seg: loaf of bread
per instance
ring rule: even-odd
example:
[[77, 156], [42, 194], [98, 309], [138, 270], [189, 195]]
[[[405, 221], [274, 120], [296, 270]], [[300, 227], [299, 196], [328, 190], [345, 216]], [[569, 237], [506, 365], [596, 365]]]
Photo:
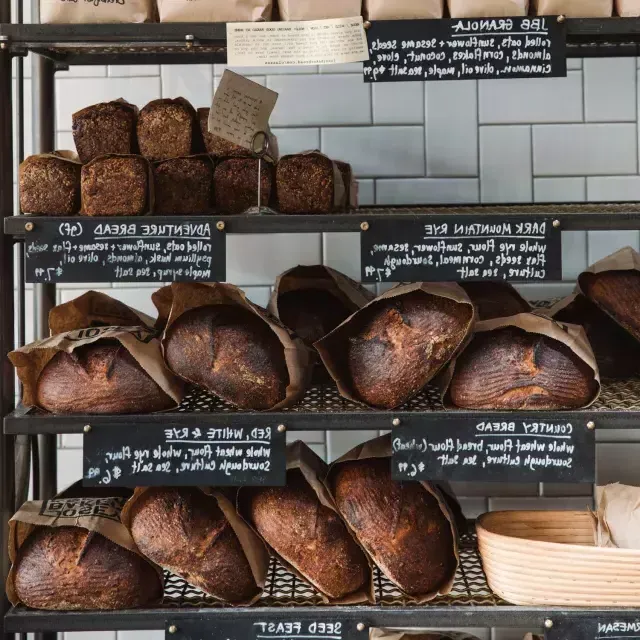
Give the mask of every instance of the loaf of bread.
[[142, 108], [139, 114], [137, 124], [137, 132], [138, 142], [141, 154], [147, 158], [154, 161], [186, 156], [200, 151], [196, 134], [199, 130], [196, 120], [196, 113], [192, 105], [182, 98], [176, 99], [161, 99], [152, 101]]
[[27, 539], [19, 549], [14, 568], [14, 586], [17, 598], [28, 607], [53, 610], [104, 610], [127, 609], [156, 604], [162, 597], [163, 590], [160, 577], [154, 568], [140, 556], [112, 542], [101, 534], [77, 527], [38, 527]]
[[594, 18], [611, 17], [613, 12], [613, 0], [533, 0], [534, 9], [537, 15], [562, 15], [572, 18]]
[[[217, 212], [231, 214], [239, 214], [258, 204], [258, 160], [253, 158], [229, 158], [219, 163], [216, 167], [214, 177], [215, 208]], [[273, 166], [268, 160], [263, 160], [261, 174], [261, 206], [268, 206], [270, 202], [273, 179]]]
[[206, 152], [218, 158], [243, 157], [251, 157], [251, 150], [226, 140], [209, 132], [208, 127], [208, 121], [210, 112], [210, 108], [198, 108], [197, 113], [198, 121]]
[[541, 334], [527, 332], [517, 327], [505, 327], [476, 334], [472, 341], [457, 359], [449, 390], [451, 401], [455, 406], [468, 409], [523, 410], [531, 409], [550, 410], [580, 408], [592, 401], [599, 389], [593, 370], [565, 344]]
[[354, 178], [352, 166], [348, 163], [336, 160], [335, 163], [342, 177], [342, 180], [345, 192], [344, 201], [344, 206], [345, 210], [353, 209], [358, 207], [358, 186]]
[[103, 340], [97, 343], [82, 346], [69, 353], [60, 350], [45, 366], [38, 379], [36, 391], [36, 404], [42, 408], [56, 414], [124, 414], [154, 412], [165, 410], [174, 407], [176, 403], [159, 386], [119, 342]]
[[212, 202], [213, 166], [210, 160], [205, 157], [172, 158], [153, 165], [154, 189], [155, 200], [154, 208], [155, 214], [204, 214], [210, 211]]
[[406, 593], [415, 597], [433, 593], [450, 581], [457, 567], [453, 529], [437, 500], [420, 483], [399, 483], [392, 480], [390, 459], [386, 457], [347, 461], [337, 464], [329, 478], [338, 509], [356, 535], [360, 543], [385, 575]]
[[478, 282], [463, 282], [459, 283], [476, 307], [478, 320], [487, 320], [515, 315], [531, 311], [530, 306], [511, 285], [505, 282], [493, 281], [480, 281]]
[[138, 216], [147, 213], [149, 200], [148, 196], [149, 188], [149, 168], [147, 162], [140, 156], [100, 156], [82, 167], [81, 186], [82, 214], [88, 216]]
[[213, 496], [206, 495], [199, 488], [151, 488], [142, 494], [133, 505], [129, 517], [131, 534], [141, 552], [156, 564], [182, 577], [191, 584], [215, 597], [228, 602], [248, 601], [259, 592], [249, 563], [236, 534]]
[[71, 216], [77, 213], [80, 207], [80, 176], [81, 168], [80, 164], [52, 155], [45, 154], [31, 156], [21, 163], [19, 171], [19, 182], [20, 208], [22, 213], [57, 216]]
[[164, 338], [164, 353], [167, 364], [172, 371], [185, 380], [217, 395], [223, 399], [243, 409], [265, 410], [273, 407], [285, 398], [289, 379], [283, 345], [267, 323], [250, 311], [237, 305], [215, 305], [195, 308], [183, 313], [170, 326]]
[[136, 121], [137, 111], [134, 106], [122, 101], [113, 101], [89, 106], [72, 115], [72, 126], [73, 136], [77, 152], [81, 162], [86, 163], [101, 155], [114, 154], [132, 154], [136, 152]]
[[294, 567], [321, 592], [334, 599], [339, 599], [364, 587], [369, 577], [369, 567], [365, 556], [336, 512], [321, 503], [299, 469], [292, 469], [287, 472], [286, 487], [249, 488], [248, 511], [250, 522], [271, 548], [288, 563]]
[[552, 317], [558, 321], [580, 325], [584, 328], [596, 359], [600, 375], [607, 378], [627, 378], [636, 375], [640, 370], [640, 342], [618, 324], [596, 305], [583, 295], [577, 294], [571, 302], [558, 311], [552, 313]]

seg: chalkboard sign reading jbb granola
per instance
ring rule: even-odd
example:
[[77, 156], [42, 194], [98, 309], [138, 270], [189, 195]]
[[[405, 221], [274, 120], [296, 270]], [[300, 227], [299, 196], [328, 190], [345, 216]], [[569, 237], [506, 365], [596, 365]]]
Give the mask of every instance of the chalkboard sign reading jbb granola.
[[214, 222], [206, 218], [181, 217], [148, 217], [113, 220], [109, 218], [69, 218], [33, 219], [25, 235], [26, 281], [36, 283], [96, 282], [146, 282], [199, 281], [225, 281], [225, 234], [217, 229]]
[[561, 255], [561, 232], [552, 219], [528, 217], [507, 219], [483, 215], [450, 217], [437, 216], [429, 217], [427, 222], [409, 218], [388, 219], [371, 221], [367, 230], [361, 232], [361, 280], [368, 283], [383, 282], [456, 281], [489, 280], [530, 281], [560, 280], [562, 276]]
[[565, 77], [567, 73], [566, 56], [566, 29], [564, 21], [554, 16], [532, 17], [419, 20], [375, 21], [367, 31], [370, 59], [364, 65], [364, 79], [368, 82], [379, 82], [508, 78]]
[[595, 481], [595, 433], [582, 421], [569, 420], [558, 413], [549, 418], [540, 415], [520, 416], [510, 418], [493, 419], [489, 414], [485, 420], [474, 417], [448, 418], [438, 425], [420, 426], [401, 426], [392, 432], [393, 476], [396, 480], [429, 480], [511, 482], [558, 482], [591, 483]]
[[550, 614], [549, 618], [553, 624], [545, 633], [545, 639], [550, 640], [640, 640], [640, 616], [632, 614], [612, 613], [608, 615], [571, 615], [559, 617]]
[[140, 424], [134, 425], [98, 425], [91, 427], [84, 437], [84, 461], [83, 484], [87, 486], [122, 486], [126, 487], [147, 486], [283, 486], [285, 481], [285, 435], [274, 426], [211, 427], [184, 427], [168, 424]]

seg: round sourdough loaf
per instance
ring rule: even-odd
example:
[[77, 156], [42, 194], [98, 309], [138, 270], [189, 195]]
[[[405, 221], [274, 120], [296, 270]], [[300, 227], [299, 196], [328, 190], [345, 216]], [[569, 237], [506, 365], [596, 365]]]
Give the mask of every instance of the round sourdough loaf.
[[478, 282], [463, 282], [459, 283], [476, 307], [477, 311], [477, 317], [480, 321], [506, 317], [531, 311], [531, 307], [510, 284], [505, 282], [482, 281]]
[[165, 360], [172, 371], [183, 379], [207, 390], [243, 409], [264, 410], [272, 408], [285, 398], [289, 379], [283, 346], [275, 333], [264, 320], [247, 309], [234, 305], [213, 305], [192, 309], [180, 315], [167, 331], [164, 341]]
[[104, 340], [99, 342], [79, 347], [71, 353], [58, 352], [42, 370], [37, 383], [36, 404], [47, 411], [59, 414], [79, 413], [98, 414], [121, 414], [155, 412], [170, 409], [177, 404], [159, 386], [121, 344]]
[[477, 409], [519, 410], [526, 409], [566, 409], [583, 407], [592, 401], [598, 389], [593, 370], [567, 346], [554, 339], [535, 333], [529, 333], [516, 327], [506, 327], [477, 334], [469, 345], [457, 359], [449, 390], [452, 403], [460, 408]]
[[65, 610], [106, 610], [134, 608], [157, 603], [161, 599], [163, 590], [160, 577], [155, 569], [140, 556], [114, 543], [100, 534], [77, 527], [40, 527], [31, 534], [19, 550], [14, 569], [14, 582], [16, 594], [22, 603], [29, 607], [40, 609]]
[[417, 597], [435, 592], [452, 578], [457, 566], [452, 526], [435, 498], [420, 483], [399, 483], [392, 480], [390, 459], [386, 457], [340, 462], [330, 477], [333, 493], [338, 509], [356, 535], [359, 541], [385, 575], [409, 595]]
[[236, 534], [221, 510], [215, 498], [207, 495], [197, 488], [151, 488], [140, 496], [132, 506], [130, 516], [130, 528], [133, 539], [142, 553], [158, 565], [180, 576], [194, 586], [215, 597], [228, 602], [247, 602], [259, 592], [248, 561]]
[[287, 471], [286, 486], [248, 489], [248, 513], [252, 525], [274, 551], [295, 568], [320, 591], [331, 598], [338, 599], [365, 587], [369, 574], [369, 567], [365, 556], [336, 512], [321, 503], [299, 469]]

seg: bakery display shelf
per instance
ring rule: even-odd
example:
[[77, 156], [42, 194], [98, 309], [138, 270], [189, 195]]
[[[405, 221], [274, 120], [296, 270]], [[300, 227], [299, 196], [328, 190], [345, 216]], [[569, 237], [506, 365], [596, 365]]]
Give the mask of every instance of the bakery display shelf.
[[[468, 418], [480, 421], [510, 421], [517, 417], [518, 411], [473, 411], [457, 409], [444, 410], [438, 388], [432, 385], [398, 409], [390, 411], [373, 410], [343, 398], [333, 383], [309, 387], [300, 403], [291, 408], [275, 412], [242, 411], [209, 393], [193, 389], [187, 395], [176, 411], [165, 413], [126, 415], [55, 415], [21, 406], [4, 418], [4, 434], [47, 434], [82, 433], [85, 425], [148, 424], [171, 424], [177, 426], [228, 426], [285, 425], [288, 430], [320, 430], [333, 429], [356, 430], [374, 430], [392, 428], [398, 419], [402, 425], [436, 425], [447, 421]], [[543, 422], [571, 422], [575, 424], [595, 423], [596, 428], [636, 429], [640, 423], [640, 377], [627, 380], [603, 381], [601, 396], [591, 408], [577, 411], [536, 411], [535, 415]]]
[[[226, 62], [226, 23], [161, 23], [160, 24], [72, 25], [6, 24], [0, 25], [0, 38], [9, 43], [13, 54], [20, 55], [32, 52], [44, 55], [64, 65], [119, 64], [156, 64]], [[580, 19], [567, 19], [567, 56], [574, 57], [637, 56], [640, 50], [640, 18], [584, 18]]]
[[[360, 232], [362, 223], [374, 224], [378, 220], [416, 221], [421, 219], [427, 224], [433, 216], [450, 217], [453, 224], [456, 220], [456, 216], [478, 216], [478, 222], [482, 222], [482, 215], [491, 216], [494, 223], [496, 217], [504, 218], [530, 216], [552, 218], [559, 221], [561, 230], [640, 230], [640, 203], [603, 203], [599, 204], [571, 204], [515, 205], [423, 206], [365, 207], [349, 213], [293, 215], [278, 214], [272, 215], [242, 215], [228, 216], [212, 214], [202, 215], [214, 223], [223, 222], [225, 233], [293, 233], [316, 232]], [[67, 217], [42, 217], [31, 215], [17, 215], [4, 218], [4, 233], [22, 241], [29, 235], [24, 226], [30, 223], [29, 229], [35, 229], [40, 219], [48, 221], [54, 220], [59, 223], [77, 222], [87, 218], [81, 216]], [[121, 222], [151, 222], [155, 224], [182, 224], [185, 216], [146, 216], [144, 217], [117, 217], [91, 218], [97, 221], [116, 223]]]

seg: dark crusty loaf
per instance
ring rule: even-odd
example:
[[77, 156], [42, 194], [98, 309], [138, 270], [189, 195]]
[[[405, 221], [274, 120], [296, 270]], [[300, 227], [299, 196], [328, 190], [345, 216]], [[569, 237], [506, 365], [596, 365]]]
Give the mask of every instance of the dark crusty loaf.
[[335, 160], [335, 163], [341, 175], [345, 192], [344, 203], [344, 209], [347, 210], [358, 207], [357, 196], [357, 184], [355, 183], [352, 166], [348, 163], [339, 160]]
[[212, 200], [213, 170], [212, 164], [207, 158], [197, 157], [168, 159], [153, 166], [155, 202], [154, 210], [156, 214], [202, 214], [210, 211]]
[[138, 156], [103, 156], [82, 167], [81, 195], [82, 201], [82, 214], [89, 216], [108, 216], [112, 215], [133, 216], [146, 214], [148, 206], [148, 166], [144, 159]]
[[209, 132], [208, 127], [208, 123], [210, 108], [199, 108], [197, 112], [200, 130], [204, 141], [206, 152], [218, 158], [241, 157], [251, 157], [251, 150], [226, 140]]
[[215, 498], [206, 495], [198, 488], [151, 488], [139, 497], [132, 507], [130, 519], [131, 534], [141, 552], [158, 565], [182, 577], [188, 582], [209, 594], [229, 602], [248, 601], [259, 592], [251, 568], [235, 532], [219, 507]]
[[464, 339], [473, 313], [471, 305], [458, 303], [451, 299], [415, 291], [405, 295], [383, 300], [365, 309], [356, 320], [353, 333], [347, 347], [347, 365], [354, 394], [368, 405], [389, 409], [399, 406], [421, 390], [451, 357]]
[[362, 588], [368, 579], [369, 569], [366, 558], [337, 513], [322, 504], [298, 468], [287, 472], [286, 486], [249, 489], [249, 513], [252, 525], [264, 539], [283, 559], [294, 567], [323, 593], [332, 598], [341, 598]]
[[498, 318], [507, 317], [531, 311], [531, 307], [518, 293], [511, 285], [505, 282], [489, 281], [482, 281], [478, 282], [463, 282], [459, 283], [476, 307], [478, 319], [482, 321]]
[[19, 175], [20, 208], [23, 213], [58, 216], [69, 216], [77, 213], [80, 206], [80, 165], [63, 159], [48, 155], [28, 157], [20, 166]]
[[123, 346], [105, 341], [76, 348], [72, 353], [58, 352], [43, 369], [37, 382], [36, 401], [39, 406], [53, 413], [124, 414], [162, 411], [172, 407], [176, 404], [158, 385]]
[[383, 572], [406, 593], [413, 596], [426, 595], [445, 585], [452, 577], [457, 566], [452, 528], [436, 499], [418, 483], [396, 483], [391, 476], [390, 458], [371, 458], [340, 463], [330, 477], [333, 492], [339, 511], [351, 527], [360, 542]]
[[[239, 214], [258, 204], [258, 160], [253, 158], [228, 158], [216, 166], [214, 177], [215, 208], [218, 212], [232, 214]], [[270, 202], [273, 179], [273, 165], [265, 159], [262, 163], [261, 178], [261, 206], [268, 206]]]
[[289, 379], [283, 347], [276, 335], [262, 319], [246, 309], [232, 305], [217, 305], [196, 308], [183, 313], [169, 328], [164, 340], [165, 360], [172, 371], [187, 381], [204, 388], [241, 408], [259, 410], [270, 409], [285, 398]]
[[14, 584], [16, 593], [21, 602], [32, 608], [56, 610], [109, 610], [134, 608], [157, 603], [162, 598], [162, 586], [160, 578], [155, 569], [141, 557], [128, 550], [117, 545], [101, 535], [78, 527], [40, 527], [30, 535], [20, 549], [16, 560]]
[[514, 327], [507, 327], [477, 334], [458, 358], [450, 387], [450, 395], [452, 403], [460, 408], [479, 409], [521, 410], [528, 409], [566, 409], [583, 407], [593, 399], [598, 389], [593, 370], [567, 346], [551, 338]]
[[131, 154], [136, 152], [136, 111], [133, 106], [119, 101], [113, 101], [90, 106], [74, 114], [72, 118], [72, 126], [73, 136], [77, 152], [81, 162], [86, 163], [101, 155], [114, 154]]
[[608, 271], [595, 274], [587, 272], [580, 275], [580, 286], [585, 295], [605, 311], [638, 340], [640, 340], [640, 272], [631, 270], [623, 271]]
[[150, 102], [140, 111], [137, 123], [137, 132], [138, 142], [141, 154], [149, 159], [154, 161], [190, 155], [198, 150], [194, 135], [197, 126], [195, 110], [185, 99], [161, 99]]
[[614, 378], [628, 378], [640, 372], [640, 342], [618, 324], [595, 304], [579, 293], [571, 303], [553, 315], [554, 319], [563, 322], [581, 325], [584, 329], [595, 356], [601, 377]]

